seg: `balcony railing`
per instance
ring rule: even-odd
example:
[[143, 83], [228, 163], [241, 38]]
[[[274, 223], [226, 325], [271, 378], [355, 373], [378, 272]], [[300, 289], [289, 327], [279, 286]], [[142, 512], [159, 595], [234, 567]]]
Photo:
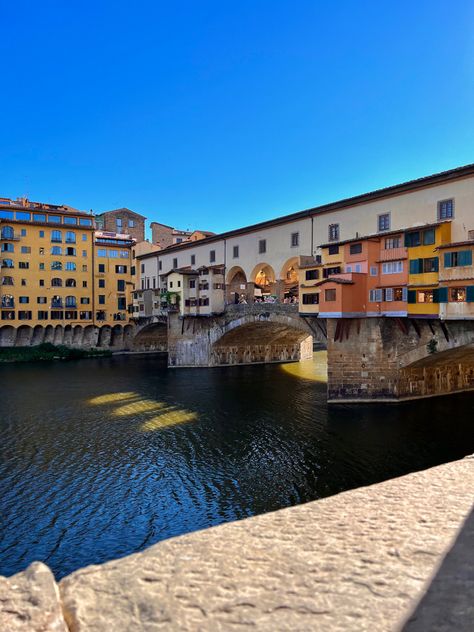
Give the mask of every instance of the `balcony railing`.
[[52, 301], [51, 304], [51, 308], [54, 309], [63, 308], [63, 302], [61, 301]]
[[16, 233], [8, 231], [1, 231], [0, 234], [0, 240], [7, 241], [19, 241], [21, 236]]

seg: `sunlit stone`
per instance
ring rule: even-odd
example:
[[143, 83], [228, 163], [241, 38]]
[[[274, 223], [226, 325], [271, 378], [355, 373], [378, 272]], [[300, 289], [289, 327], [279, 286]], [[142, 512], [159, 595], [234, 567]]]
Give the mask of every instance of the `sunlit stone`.
[[323, 383], [327, 382], [327, 351], [318, 351], [313, 354], [313, 358], [308, 360], [304, 360], [297, 363], [280, 364], [280, 368], [286, 373], [299, 378]]

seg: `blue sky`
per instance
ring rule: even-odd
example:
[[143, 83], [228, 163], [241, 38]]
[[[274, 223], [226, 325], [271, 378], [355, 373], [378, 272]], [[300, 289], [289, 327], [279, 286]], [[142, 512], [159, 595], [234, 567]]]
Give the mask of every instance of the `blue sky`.
[[0, 179], [0, 196], [16, 197], [27, 194], [31, 199], [101, 211], [124, 205], [153, 219], [182, 228], [202, 228], [219, 232], [474, 161], [474, 4], [471, 0], [390, 2], [295, 0], [146, 1], [43, 1], [0, 0], [0, 72], [2, 77]]

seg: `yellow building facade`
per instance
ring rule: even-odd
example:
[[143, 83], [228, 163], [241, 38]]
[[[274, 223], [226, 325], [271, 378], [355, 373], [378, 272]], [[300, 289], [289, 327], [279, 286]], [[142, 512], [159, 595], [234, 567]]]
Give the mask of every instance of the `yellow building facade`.
[[30, 202], [24, 199], [15, 201], [3, 198], [0, 203], [0, 344], [10, 344], [12, 339], [19, 345], [23, 339], [16, 334], [23, 332], [26, 344], [35, 344], [42, 341], [87, 344], [95, 344], [99, 339], [90, 332], [86, 340], [82, 333], [85, 328], [93, 329], [105, 325], [113, 326], [131, 321], [131, 296], [133, 288], [133, 271], [132, 251], [135, 241], [127, 235], [107, 235], [95, 230], [94, 216], [69, 207]]

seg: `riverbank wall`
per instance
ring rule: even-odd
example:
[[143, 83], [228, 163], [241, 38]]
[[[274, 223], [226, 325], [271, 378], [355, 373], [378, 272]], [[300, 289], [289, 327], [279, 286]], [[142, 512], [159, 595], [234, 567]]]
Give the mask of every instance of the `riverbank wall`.
[[180, 630], [316, 630], [439, 631], [471, 629], [474, 613], [474, 518], [473, 514], [474, 458], [468, 458], [313, 502], [174, 538], [157, 544], [140, 553], [100, 565], [80, 569], [56, 583], [50, 570], [42, 563], [33, 563], [27, 570], [10, 578], [0, 578], [0, 629], [9, 631], [76, 632]]

